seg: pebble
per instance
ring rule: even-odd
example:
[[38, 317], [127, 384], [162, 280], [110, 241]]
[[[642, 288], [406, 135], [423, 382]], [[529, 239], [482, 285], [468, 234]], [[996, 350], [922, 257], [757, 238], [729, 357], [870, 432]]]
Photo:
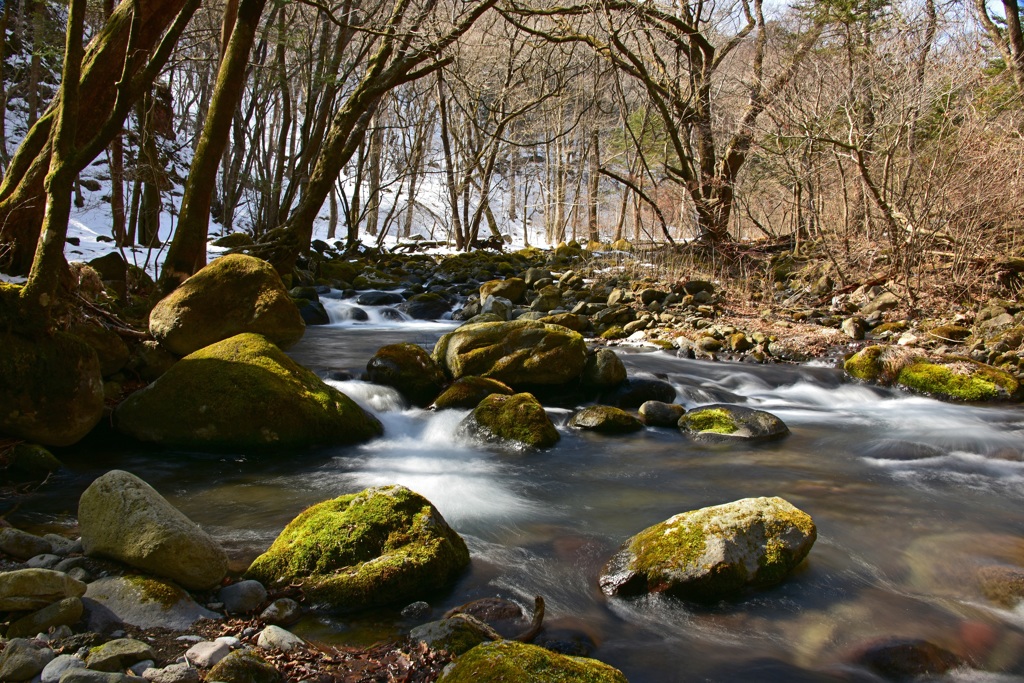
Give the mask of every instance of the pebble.
[[143, 660], [129, 667], [129, 671], [133, 674], [141, 677], [145, 671], [155, 667], [155, 661], [151, 660]]
[[267, 627], [258, 635], [257, 644], [260, 648], [267, 649], [275, 649], [284, 652], [305, 648], [305, 642], [301, 638], [282, 628], [272, 625]]
[[61, 571], [66, 573], [73, 569], [83, 567], [86, 558], [79, 556], [75, 557], [71, 557], [63, 559], [53, 567], [57, 571]]
[[64, 654], [57, 656], [44, 667], [41, 673], [41, 683], [58, 683], [66, 671], [73, 669], [82, 668], [86, 667], [85, 661], [77, 656]]
[[223, 587], [218, 594], [218, 599], [222, 601], [227, 612], [234, 614], [246, 614], [254, 612], [260, 608], [267, 600], [267, 591], [260, 582], [253, 580], [245, 580]]
[[236, 649], [242, 646], [242, 642], [239, 638], [232, 636], [222, 636], [217, 638], [216, 638], [214, 642], [227, 644], [231, 649]]
[[26, 561], [26, 566], [31, 568], [54, 569], [61, 560], [60, 556], [53, 554], [44, 553], [33, 557]]
[[153, 668], [147, 669], [143, 674], [143, 678], [152, 683], [199, 683], [200, 677], [198, 670], [184, 663], [169, 665], [161, 669]]
[[210, 641], [203, 641], [196, 644], [189, 648], [185, 655], [186, 661], [198, 667], [205, 668], [210, 668], [226, 656], [231, 652], [231, 647], [225, 643]]

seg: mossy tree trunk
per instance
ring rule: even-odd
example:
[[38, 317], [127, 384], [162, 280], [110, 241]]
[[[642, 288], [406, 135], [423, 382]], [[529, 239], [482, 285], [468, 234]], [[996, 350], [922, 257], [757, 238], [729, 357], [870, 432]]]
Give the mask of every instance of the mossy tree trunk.
[[211, 204], [216, 183], [216, 174], [227, 143], [233, 118], [245, 84], [244, 72], [266, 0], [241, 0], [219, 70], [210, 106], [185, 187], [177, 232], [169, 248], [161, 276], [161, 289], [167, 293], [206, 264], [206, 246]]

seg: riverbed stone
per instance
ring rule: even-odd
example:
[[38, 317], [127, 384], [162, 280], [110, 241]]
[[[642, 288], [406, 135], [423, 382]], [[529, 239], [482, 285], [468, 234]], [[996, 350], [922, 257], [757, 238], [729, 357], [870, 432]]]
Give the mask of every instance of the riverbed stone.
[[256, 334], [240, 334], [207, 347], [182, 359], [154, 383], [126, 399], [114, 412], [117, 429], [140, 440], [171, 446], [201, 449], [291, 448], [354, 443], [380, 435], [383, 430], [380, 422], [348, 397], [293, 361], [265, 338]]
[[490, 280], [480, 285], [479, 292], [480, 300], [483, 302], [490, 296], [500, 297], [508, 300], [514, 305], [523, 303], [524, 297], [527, 290], [527, 282], [521, 278], [512, 277], [502, 280]]
[[600, 348], [588, 356], [581, 378], [581, 384], [585, 387], [600, 390], [610, 390], [623, 384], [627, 379], [627, 373], [624, 365], [615, 352], [606, 348]]
[[465, 418], [459, 427], [459, 433], [488, 441], [508, 442], [515, 445], [533, 448], [547, 448], [558, 442], [560, 435], [539, 401], [531, 393], [520, 393], [512, 395], [491, 394], [479, 403], [472, 413]]
[[257, 639], [257, 646], [263, 649], [287, 652], [304, 649], [306, 646], [305, 640], [285, 629], [275, 625], [270, 625], [263, 629], [260, 633]]
[[60, 683], [149, 683], [143, 678], [138, 676], [113, 672], [104, 672], [87, 669], [76, 668], [65, 673], [60, 680]]
[[606, 594], [627, 596], [653, 592], [704, 602], [737, 596], [746, 589], [769, 586], [783, 581], [807, 556], [816, 538], [816, 529], [811, 517], [780, 497], [768, 498], [748, 498], [725, 504], [682, 513], [646, 529], [627, 541], [605, 566], [600, 577], [601, 588]]
[[185, 653], [185, 660], [195, 666], [206, 668], [210, 668], [229, 654], [232, 650], [228, 644], [223, 642], [209, 641], [202, 641], [191, 646]]
[[443, 683], [497, 683], [501, 681], [511, 681], [537, 683], [552, 681], [575, 681], [591, 683], [627, 683], [626, 677], [618, 670], [597, 660], [558, 654], [537, 646], [513, 641], [496, 641], [478, 645], [458, 658], [450, 668], [446, 669], [439, 681]]
[[492, 394], [513, 395], [515, 392], [505, 384], [493, 379], [473, 376], [461, 377], [454, 382], [437, 397], [431, 407], [436, 410], [451, 409], [471, 409], [476, 407], [483, 399]]
[[280, 277], [269, 263], [250, 256], [235, 254], [216, 259], [186, 280], [152, 309], [149, 320], [149, 332], [168, 350], [180, 356], [185, 356], [217, 342], [245, 333], [258, 333], [282, 349], [288, 349], [303, 337], [305, 326]]
[[452, 379], [473, 375], [496, 379], [514, 388], [531, 385], [558, 385], [577, 379], [583, 371], [587, 358], [586, 346], [581, 335], [566, 328], [527, 320], [515, 320], [508, 322], [482, 323], [465, 325], [441, 337], [433, 349], [433, 357]]
[[57, 565], [61, 562], [61, 557], [51, 553], [46, 553], [34, 556], [26, 561], [26, 567], [31, 568], [55, 569]]
[[44, 569], [21, 569], [0, 573], [0, 610], [19, 611], [38, 610], [65, 598], [83, 596], [86, 591], [86, 584], [73, 578], [62, 572]]
[[575, 413], [569, 421], [569, 426], [583, 430], [593, 431], [606, 434], [620, 434], [634, 432], [643, 429], [643, 423], [637, 418], [623, 410], [610, 406], [597, 405], [586, 407]]
[[0, 550], [17, 559], [26, 560], [41, 554], [48, 554], [52, 552], [52, 546], [50, 542], [40, 537], [12, 527], [0, 529]]
[[[480, 311], [480, 316], [485, 316], [489, 315], [494, 316], [500, 321], [507, 321], [513, 318], [514, 304], [507, 298], [491, 295], [482, 300]], [[482, 322], [482, 319], [474, 319], [474, 322]]]
[[278, 598], [270, 603], [259, 615], [259, 619], [265, 623], [279, 625], [288, 625], [293, 623], [301, 617], [301, 608], [297, 602], [289, 598]]
[[279, 683], [282, 679], [280, 673], [264, 659], [257, 654], [249, 650], [236, 650], [227, 656], [211, 669], [207, 675], [206, 680], [224, 683]]
[[198, 670], [187, 663], [174, 663], [162, 668], [148, 668], [143, 672], [142, 677], [150, 683], [199, 683], [200, 679], [200, 675]]
[[850, 658], [853, 663], [866, 668], [888, 680], [907, 680], [920, 676], [942, 674], [949, 670], [966, 664], [963, 658], [926, 640], [907, 638], [888, 638], [865, 644], [856, 649]]
[[84, 598], [89, 626], [93, 631], [106, 631], [122, 623], [142, 628], [163, 628], [183, 631], [201, 618], [220, 619], [220, 615], [197, 604], [188, 593], [175, 584], [152, 577], [136, 575], [101, 578], [89, 584]]
[[284, 529], [267, 552], [258, 557], [247, 570], [246, 577], [257, 580], [268, 586], [301, 582], [306, 596], [312, 603], [326, 604], [334, 608], [355, 610], [382, 605], [407, 603], [444, 587], [469, 564], [469, 553], [464, 541], [448, 524], [428, 500], [402, 486], [382, 486], [347, 495], [312, 506], [297, 517]]
[[646, 401], [640, 407], [638, 411], [639, 418], [645, 425], [659, 427], [676, 427], [680, 419], [685, 413], [685, 409], [682, 405], [657, 401]]
[[789, 433], [789, 429], [781, 419], [768, 412], [731, 404], [711, 404], [692, 409], [679, 419], [678, 426], [685, 434], [705, 440], [727, 440], [734, 439], [757, 440], [769, 440], [783, 437]]
[[87, 666], [83, 658], [69, 654], [63, 654], [57, 656], [47, 664], [42, 670], [40, 676], [40, 683], [58, 683], [66, 672], [72, 669], [83, 669]]
[[995, 564], [978, 568], [976, 576], [982, 592], [989, 600], [1002, 607], [1009, 609], [1014, 607], [1024, 599], [1024, 568]]
[[438, 320], [451, 310], [451, 304], [446, 298], [435, 292], [427, 292], [414, 295], [399, 305], [398, 309], [404, 312], [410, 317], [417, 320]]
[[216, 586], [227, 573], [227, 556], [219, 544], [145, 482], [128, 472], [113, 470], [96, 479], [80, 497], [78, 515], [84, 550], [87, 555], [107, 557], [171, 580], [188, 589], [204, 589]]
[[249, 614], [259, 609], [267, 601], [267, 592], [265, 588], [260, 582], [252, 580], [243, 580], [224, 587], [218, 593], [219, 601], [223, 603], [226, 611], [232, 614]]
[[146, 660], [156, 660], [156, 653], [149, 644], [139, 640], [130, 638], [119, 638], [105, 643], [92, 649], [86, 659], [87, 668], [95, 671], [108, 672], [120, 672], [137, 663]]
[[102, 417], [104, 408], [103, 383], [99, 360], [93, 348], [72, 334], [58, 332], [48, 336], [30, 339], [16, 334], [0, 333], [0, 386], [5, 388], [0, 394], [0, 434], [47, 446], [68, 446], [78, 441], [92, 430]]
[[492, 630], [485, 624], [475, 617], [467, 614], [460, 613], [444, 619], [423, 624], [413, 628], [409, 633], [409, 637], [412, 641], [426, 644], [433, 649], [443, 649], [454, 655], [461, 655], [481, 643], [491, 641]]
[[14, 638], [9, 641], [0, 656], [0, 681], [6, 681], [15, 682], [32, 680], [54, 658], [55, 654], [51, 649], [38, 645], [32, 641], [21, 638]]
[[626, 409], [636, 409], [646, 401], [653, 400], [670, 403], [675, 401], [676, 391], [674, 387], [666, 381], [650, 378], [631, 378], [626, 382], [619, 385], [613, 390], [603, 392], [599, 397], [600, 403]]
[[428, 405], [443, 389], [445, 382], [444, 373], [428, 352], [418, 345], [411, 343], [398, 343], [380, 347], [367, 363], [366, 370], [369, 381], [395, 388], [413, 404], [422, 407]]
[[46, 633], [50, 627], [63, 625], [72, 626], [81, 620], [83, 612], [82, 600], [77, 597], [70, 597], [58, 601], [11, 623], [6, 633], [6, 638], [31, 637], [39, 633]]

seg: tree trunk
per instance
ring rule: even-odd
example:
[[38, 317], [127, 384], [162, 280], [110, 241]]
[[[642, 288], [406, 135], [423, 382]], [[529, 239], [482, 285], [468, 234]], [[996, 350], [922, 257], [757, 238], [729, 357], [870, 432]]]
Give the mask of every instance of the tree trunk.
[[369, 134], [368, 162], [369, 166], [368, 170], [369, 182], [367, 202], [366, 227], [367, 235], [377, 236], [378, 229], [381, 198], [381, 181], [382, 131], [379, 122], [379, 112]]
[[596, 129], [591, 132], [591, 150], [588, 184], [588, 239], [593, 242], [600, 242], [600, 237], [598, 225], [598, 202], [600, 158], [598, 133]]

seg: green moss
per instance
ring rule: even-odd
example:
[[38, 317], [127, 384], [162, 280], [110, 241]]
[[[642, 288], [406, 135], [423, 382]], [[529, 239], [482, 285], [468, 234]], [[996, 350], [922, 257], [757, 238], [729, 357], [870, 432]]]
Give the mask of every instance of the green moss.
[[1007, 398], [1017, 393], [1018, 382], [1009, 374], [992, 367], [967, 361], [945, 365], [922, 361], [918, 361], [903, 368], [896, 379], [898, 383], [910, 389], [943, 398], [972, 402]]
[[883, 323], [873, 328], [872, 333], [876, 335], [881, 335], [887, 333], [894, 333], [892, 334], [903, 332], [910, 328], [907, 321], [894, 321], [896, 322]]
[[139, 575], [126, 575], [124, 580], [139, 591], [139, 600], [144, 603], [150, 602], [159, 604], [166, 609], [170, 609], [188, 596], [182, 589], [162, 581]]
[[464, 542], [446, 523], [429, 501], [402, 486], [372, 489], [323, 502], [306, 510], [288, 525], [268, 551], [256, 559], [245, 574], [270, 586], [300, 581], [307, 598], [340, 609], [355, 609], [411, 601], [443, 587], [469, 563], [469, 554]]
[[961, 343], [968, 339], [971, 335], [971, 329], [957, 325], [940, 325], [929, 330], [929, 335], [941, 341], [956, 343]]
[[608, 340], [615, 340], [624, 338], [628, 336], [624, 329], [620, 326], [615, 325], [607, 329], [600, 334], [600, 338]]
[[844, 370], [853, 377], [866, 381], [877, 381], [881, 375], [883, 368], [880, 360], [885, 348], [876, 344], [863, 349], [846, 360], [844, 364]]
[[719, 434], [731, 434], [737, 431], [739, 427], [728, 410], [721, 408], [702, 409], [698, 408], [686, 414], [680, 419], [679, 426], [692, 432], [709, 432]]
[[707, 536], [704, 529], [706, 518], [689, 516], [684, 513], [644, 530], [632, 538], [628, 548], [637, 558], [633, 567], [637, 571], [647, 574], [664, 569], [668, 565], [675, 565], [684, 571], [688, 568], [696, 568], [706, 549]]
[[561, 437], [541, 405], [534, 396], [528, 393], [519, 393], [512, 396], [493, 394], [485, 398], [474, 410], [470, 418], [474, 422], [486, 432], [500, 439], [512, 441], [536, 448], [552, 447]]
[[626, 677], [619, 671], [608, 665], [593, 659], [561, 655], [537, 646], [511, 641], [498, 641], [479, 645], [461, 656], [439, 681], [445, 683], [627, 683]]

